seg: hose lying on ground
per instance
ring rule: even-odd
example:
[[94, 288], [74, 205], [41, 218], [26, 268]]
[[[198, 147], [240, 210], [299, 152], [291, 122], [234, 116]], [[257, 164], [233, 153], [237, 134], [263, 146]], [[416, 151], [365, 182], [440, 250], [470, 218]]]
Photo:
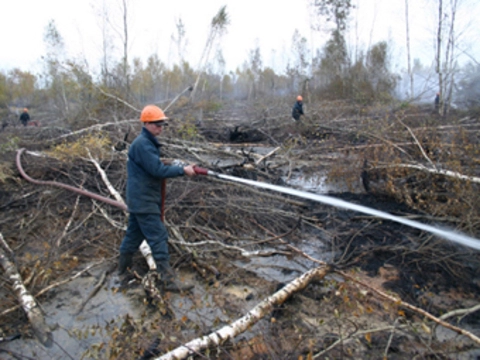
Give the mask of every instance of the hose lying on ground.
[[65, 184], [54, 181], [48, 181], [36, 180], [27, 175], [24, 170], [21, 163], [21, 156], [25, 149], [26, 148], [22, 148], [17, 151], [16, 160], [16, 164], [19, 171], [23, 178], [24, 178], [28, 181], [38, 185], [46, 185], [59, 187], [76, 193], [82, 195], [92, 198], [96, 200], [101, 201], [126, 211], [128, 206], [118, 201], [102, 196], [98, 194], [94, 193]]

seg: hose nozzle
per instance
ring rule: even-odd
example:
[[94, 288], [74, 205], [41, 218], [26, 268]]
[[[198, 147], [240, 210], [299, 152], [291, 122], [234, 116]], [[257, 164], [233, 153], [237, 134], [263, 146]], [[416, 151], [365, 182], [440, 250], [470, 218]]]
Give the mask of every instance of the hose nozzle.
[[197, 175], [218, 176], [216, 175], [218, 174], [208, 169], [197, 166], [193, 166], [194, 170]]

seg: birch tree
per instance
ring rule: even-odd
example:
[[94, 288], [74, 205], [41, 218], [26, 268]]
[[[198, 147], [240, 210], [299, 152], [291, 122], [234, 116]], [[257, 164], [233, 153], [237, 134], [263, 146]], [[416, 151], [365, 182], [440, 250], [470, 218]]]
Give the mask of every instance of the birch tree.
[[186, 33], [185, 26], [181, 18], [180, 18], [175, 22], [176, 32], [171, 35], [171, 39], [175, 46], [177, 54], [179, 64], [182, 64], [185, 60], [186, 48], [188, 44], [188, 40], [186, 38]]
[[410, 40], [409, 25], [409, 15], [408, 0], [405, 0], [405, 14], [406, 36], [406, 40], [407, 60], [407, 64], [408, 72], [410, 83], [410, 92], [409, 96], [412, 100], [415, 96], [414, 91], [414, 79], [411, 66]]
[[46, 63], [46, 85], [49, 87], [52, 94], [53, 103], [64, 119], [67, 115], [69, 108], [66, 90], [67, 75], [62, 66], [62, 63], [65, 59], [65, 45], [64, 40], [57, 28], [56, 24], [54, 20], [50, 20], [44, 31], [44, 41], [46, 48], [46, 55], [44, 59]]
[[204, 72], [209, 60], [210, 54], [214, 46], [221, 38], [225, 34], [229, 21], [229, 17], [225, 6], [221, 7], [217, 14], [213, 18], [210, 25], [209, 35], [208, 35], [206, 43], [199, 61], [197, 69], [198, 73], [193, 88], [191, 95], [191, 100], [193, 101], [199, 84], [202, 73]]
[[[130, 87], [129, 60], [130, 32], [129, 33], [130, 13], [130, 0], [119, 0], [117, 7], [109, 7], [104, 3], [99, 11], [102, 21], [101, 27], [102, 29], [102, 57], [101, 64], [103, 85], [111, 86], [118, 85], [124, 90], [124, 96], [129, 93]], [[113, 53], [115, 49], [118, 49], [117, 43], [119, 38], [121, 42], [121, 60], [115, 67], [109, 65], [110, 57], [110, 53]], [[111, 30], [114, 37], [110, 38], [110, 30]], [[113, 80], [111, 84], [109, 80]]]
[[456, 21], [457, 9], [459, 4], [459, 0], [447, 0], [447, 4], [444, 3], [445, 0], [436, 0], [437, 4], [437, 25], [435, 47], [435, 69], [438, 79], [438, 91], [440, 94], [440, 101], [439, 112], [441, 116], [447, 114], [451, 106], [457, 62], [457, 49]]
[[45, 320], [43, 313], [36, 300], [27, 289], [19, 272], [14, 262], [10, 260], [7, 254], [14, 254], [4, 239], [2, 234], [0, 232], [0, 267], [3, 268], [5, 277], [10, 280], [12, 289], [17, 296], [19, 302], [26, 314], [36, 337], [45, 346], [50, 348], [53, 344], [53, 336]]
[[263, 63], [261, 55], [260, 47], [257, 43], [254, 49], [250, 50], [249, 57], [249, 66], [251, 77], [251, 90], [248, 94], [252, 93], [253, 99], [257, 98], [258, 92], [260, 85], [260, 80], [261, 74], [263, 67]]
[[128, 46], [129, 42], [128, 21], [128, 0], [122, 0], [122, 31], [123, 49], [122, 66], [123, 76], [125, 83], [125, 90], [128, 94], [130, 85], [128, 65]]

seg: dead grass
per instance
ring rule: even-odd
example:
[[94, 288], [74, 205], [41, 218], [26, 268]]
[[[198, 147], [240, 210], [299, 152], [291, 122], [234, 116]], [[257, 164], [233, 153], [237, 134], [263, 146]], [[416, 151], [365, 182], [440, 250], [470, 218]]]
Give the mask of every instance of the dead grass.
[[[201, 124], [181, 126], [181, 115], [163, 139], [165, 157], [190, 161], [226, 174], [253, 175], [260, 181], [280, 183], [293, 172], [311, 175], [327, 171], [330, 181], [345, 181], [352, 189], [363, 172], [368, 175], [371, 187], [369, 194], [337, 194], [345, 199], [406, 216], [414, 216], [425, 222], [433, 220], [452, 225], [474, 236], [479, 233], [477, 185], [390, 166], [410, 162], [428, 163], [412, 136], [397, 118], [410, 127], [419, 140], [428, 139], [422, 146], [438, 165], [473, 176], [479, 175], [477, 138], [465, 128], [438, 129], [451, 123], [446, 118], [433, 125], [431, 115], [412, 109], [410, 113], [397, 113], [381, 107], [357, 108], [342, 103], [310, 105], [308, 117], [302, 124], [292, 124], [288, 115], [272, 106], [263, 122], [247, 112], [242, 119], [219, 121], [218, 112], [229, 115], [229, 108], [205, 110]], [[334, 256], [331, 261], [347, 269], [354, 269], [366, 282], [397, 292], [401, 297], [436, 314], [469, 305], [478, 295], [478, 253], [456, 247], [417, 231], [350, 212], [301, 201], [211, 178], [198, 177], [194, 179], [180, 178], [168, 182], [167, 219], [169, 226], [177, 226], [186, 242], [209, 242], [190, 250], [178, 244], [171, 246], [172, 258], [182, 270], [188, 269], [193, 279], [211, 295], [216, 308], [222, 308], [232, 321], [241, 316], [252, 304], [222, 292], [231, 284], [261, 289], [255, 301], [273, 292], [277, 284], [266, 281], [252, 272], [238, 270], [235, 261], [244, 260], [235, 246], [241, 246], [250, 251], [271, 249], [288, 250], [276, 237], [298, 247], [305, 238], [329, 243]], [[469, 342], [456, 349], [453, 343], [443, 344], [435, 336], [429, 324], [415, 315], [378, 299], [353, 284], [332, 278], [313, 284], [290, 300], [238, 341], [209, 352], [219, 358], [281, 359], [304, 358], [379, 358], [399, 359], [403, 356], [445, 357], [475, 348]], [[33, 294], [57, 279], [64, 278], [92, 259], [109, 258], [113, 265], [124, 230], [113, 227], [109, 219], [124, 225], [126, 220], [122, 211], [81, 197], [74, 211], [77, 195], [55, 188], [41, 188], [19, 179], [15, 171], [0, 179], [1, 208], [0, 219], [1, 231], [15, 253], [22, 275], [34, 277], [29, 287]], [[32, 146], [55, 154], [61, 161], [23, 156], [26, 172], [38, 179], [58, 181], [110, 196], [95, 168], [85, 160], [89, 153], [99, 158], [115, 188], [124, 194], [126, 153], [111, 151], [110, 145], [121, 139], [128, 126], [109, 129], [50, 147], [47, 134]], [[159, 338], [158, 349], [164, 352], [192, 338], [212, 331], [218, 323], [178, 319], [145, 321], [151, 315], [146, 311], [143, 319], [124, 318], [120, 326], [104, 328], [112, 340], [89, 348], [87, 357], [104, 356], [114, 359], [138, 357]], [[282, 150], [266, 162], [256, 165], [252, 145], [224, 150], [205, 141], [222, 142], [236, 120], [249, 139], [261, 133], [263, 146], [281, 146]], [[26, 323], [18, 310], [1, 319], [13, 331], [24, 331]], [[221, 275], [195, 273], [190, 266], [196, 259], [216, 267]], [[297, 253], [283, 259], [286, 267], [301, 260]], [[9, 149], [5, 167], [12, 170], [14, 153]], [[13, 299], [0, 301], [0, 312], [12, 305]], [[20, 142], [36, 138], [29, 132]], [[60, 236], [64, 236], [60, 246], [55, 245]], [[460, 324], [470, 324], [472, 316]], [[219, 159], [231, 164], [223, 167]]]

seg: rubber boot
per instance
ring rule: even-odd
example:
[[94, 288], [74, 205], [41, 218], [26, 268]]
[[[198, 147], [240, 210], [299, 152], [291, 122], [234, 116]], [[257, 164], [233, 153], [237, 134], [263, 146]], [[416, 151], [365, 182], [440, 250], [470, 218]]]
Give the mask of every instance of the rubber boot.
[[164, 291], [179, 292], [187, 291], [192, 289], [194, 285], [184, 284], [178, 280], [174, 271], [171, 267], [168, 260], [157, 261], [157, 271], [161, 276], [161, 286]]
[[133, 254], [131, 253], [120, 253], [119, 264], [118, 271], [118, 275], [122, 275], [125, 273], [127, 269], [132, 267], [133, 259]]

